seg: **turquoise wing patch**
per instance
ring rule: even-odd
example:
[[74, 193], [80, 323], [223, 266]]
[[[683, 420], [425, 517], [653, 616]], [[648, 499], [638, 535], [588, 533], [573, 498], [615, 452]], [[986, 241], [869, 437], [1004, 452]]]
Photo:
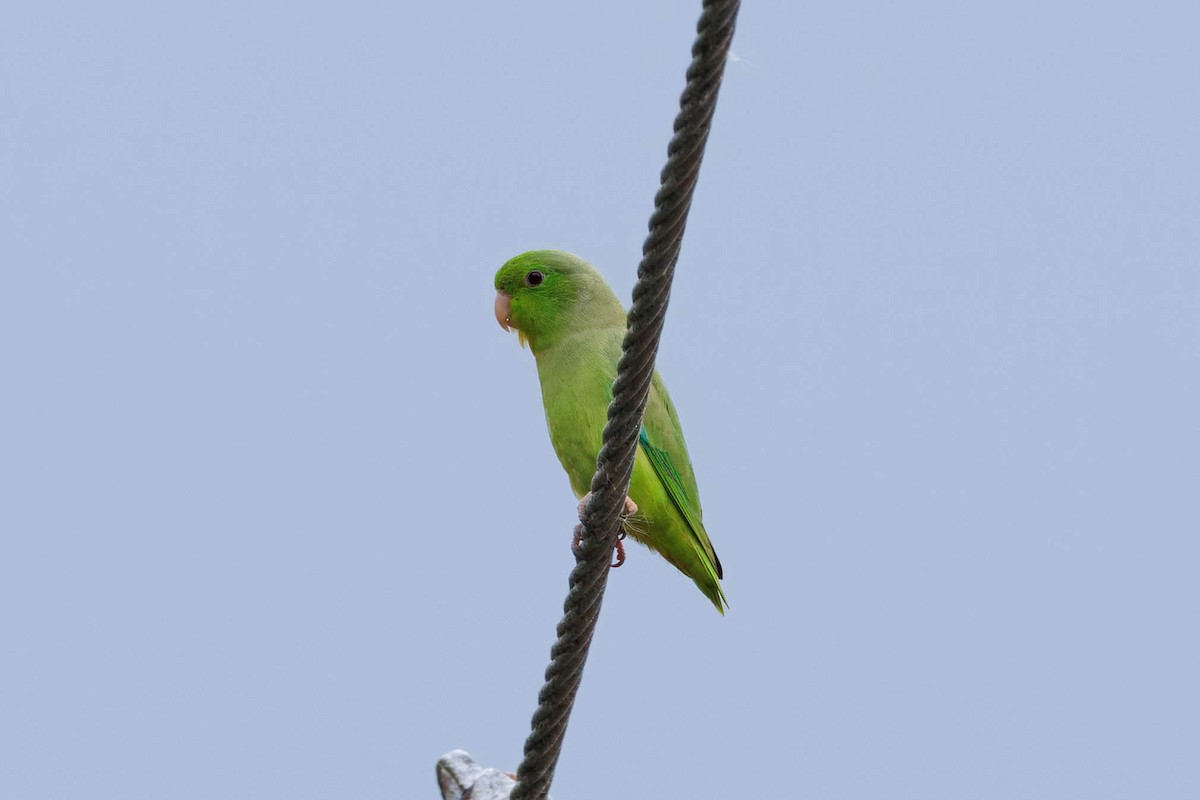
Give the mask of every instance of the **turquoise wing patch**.
[[694, 538], [715, 566], [717, 577], [721, 577], [721, 568], [701, 523], [694, 510], [696, 505], [685, 489], [680, 475], [666, 450], [656, 447], [650, 442], [645, 427], [640, 430], [639, 441], [640, 448], [647, 456], [673, 503], [685, 519]]

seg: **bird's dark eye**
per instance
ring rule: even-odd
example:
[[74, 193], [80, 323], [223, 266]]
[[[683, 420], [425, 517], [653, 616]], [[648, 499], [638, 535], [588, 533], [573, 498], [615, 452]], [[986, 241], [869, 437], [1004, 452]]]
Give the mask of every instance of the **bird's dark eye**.
[[535, 270], [529, 272], [525, 277], [525, 282], [528, 287], [537, 287], [543, 283], [545, 276], [541, 271]]

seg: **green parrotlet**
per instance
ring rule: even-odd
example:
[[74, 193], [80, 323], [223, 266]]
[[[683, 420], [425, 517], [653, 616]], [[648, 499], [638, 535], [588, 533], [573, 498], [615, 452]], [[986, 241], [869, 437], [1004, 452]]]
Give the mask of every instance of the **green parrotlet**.
[[[626, 310], [597, 270], [581, 258], [561, 251], [548, 250], [527, 252], [508, 261], [495, 275], [497, 321], [506, 330], [515, 329], [522, 345], [528, 344], [536, 361], [551, 442], [577, 497], [586, 499], [598, 455], [626, 327]], [[657, 371], [653, 375], [621, 529], [662, 556], [692, 580], [723, 615], [728, 604], [719, 582], [724, 573], [704, 527], [696, 482], [677, 414], [662, 378]]]

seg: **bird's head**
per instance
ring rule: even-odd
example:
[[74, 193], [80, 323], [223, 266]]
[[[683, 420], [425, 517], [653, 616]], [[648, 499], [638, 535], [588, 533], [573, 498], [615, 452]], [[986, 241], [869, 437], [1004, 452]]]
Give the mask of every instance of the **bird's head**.
[[522, 347], [528, 342], [535, 353], [556, 341], [564, 334], [600, 324], [624, 324], [624, 309], [598, 272], [590, 264], [578, 257], [562, 251], [545, 250], [527, 252], [510, 260], [501, 267], [495, 277], [495, 313], [498, 323], [506, 330], [516, 330]]

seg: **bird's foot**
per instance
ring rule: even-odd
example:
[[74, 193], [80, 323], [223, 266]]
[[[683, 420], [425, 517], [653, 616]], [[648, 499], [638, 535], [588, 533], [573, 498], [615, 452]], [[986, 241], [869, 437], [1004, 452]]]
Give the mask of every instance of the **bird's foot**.
[[[638, 506], [628, 495], [625, 499], [624, 511], [621, 517], [621, 526], [614, 544], [615, 560], [610, 564], [610, 568], [617, 568], [625, 564], [626, 556], [623, 541], [627, 535], [623, 526], [624, 520], [638, 512]], [[582, 524], [576, 526], [572, 543], [572, 553], [578, 556], [583, 531]], [[578, 514], [582, 523], [582, 521], [587, 504], [592, 496], [590, 491], [580, 500], [578, 507]]]
[[[624, 510], [621, 518], [625, 518], [637, 514], [639, 509], [636, 503], [628, 496], [626, 496]], [[578, 502], [577, 511], [580, 521], [582, 521], [586, 507], [591, 498], [592, 493], [590, 491]]]
[[[623, 541], [626, 537], [626, 533], [623, 528], [618, 531], [618, 535], [614, 543], [614, 552], [615, 556], [614, 561], [610, 564], [610, 568], [617, 568], [623, 565], [626, 559], [626, 555]], [[582, 534], [582, 524], [575, 526], [574, 536], [572, 543], [572, 553], [578, 558]]]

